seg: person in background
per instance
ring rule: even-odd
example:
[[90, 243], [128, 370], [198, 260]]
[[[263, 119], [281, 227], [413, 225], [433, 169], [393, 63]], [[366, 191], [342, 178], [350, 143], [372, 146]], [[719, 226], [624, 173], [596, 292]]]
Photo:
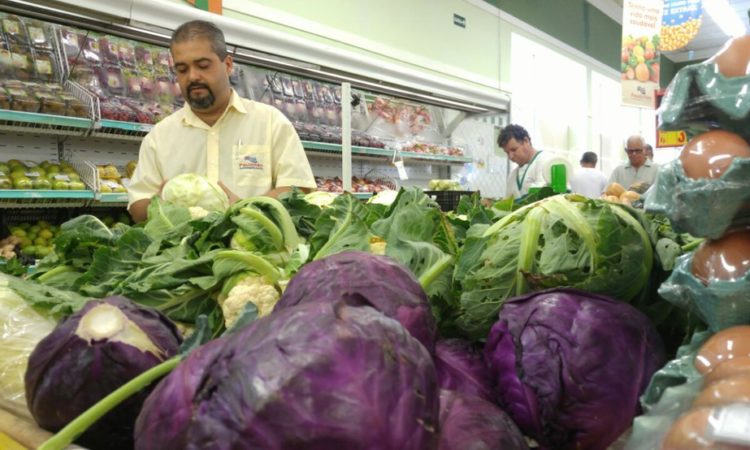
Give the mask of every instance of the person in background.
[[135, 222], [147, 219], [147, 209], [152, 197], [160, 194], [161, 188], [168, 179], [183, 173], [197, 173], [219, 183], [233, 202], [241, 198], [257, 195], [275, 196], [296, 186], [307, 192], [316, 187], [312, 171], [299, 138], [289, 120], [276, 108], [242, 98], [231, 88], [229, 79], [233, 66], [232, 56], [228, 54], [223, 32], [210, 22], [196, 20], [182, 24], [172, 34], [170, 46], [177, 80], [186, 102], [185, 106], [156, 124], [144, 139], [140, 148], [138, 162], [128, 190], [129, 200], [128, 209]]
[[628, 163], [618, 166], [612, 173], [609, 179], [609, 183], [617, 182], [627, 189], [636, 183], [645, 183], [649, 185], [653, 184], [658, 172], [657, 166], [647, 159], [644, 148], [646, 144], [642, 136], [634, 135], [627, 139], [625, 149], [628, 159]]
[[649, 144], [645, 143], [647, 144], [644, 144], [644, 150], [646, 157], [649, 161], [653, 161], [654, 156], [653, 151], [653, 147]]
[[598, 161], [596, 153], [588, 151], [584, 153], [580, 161], [580, 168], [576, 170], [570, 180], [570, 184], [572, 192], [591, 198], [599, 198], [606, 188], [607, 182], [607, 177], [599, 170], [595, 168]]
[[498, 145], [505, 151], [509, 160], [518, 165], [510, 171], [506, 189], [506, 196], [517, 198], [528, 194], [529, 188], [546, 186], [547, 182], [543, 176], [544, 162], [541, 156], [542, 150], [537, 150], [532, 146], [529, 134], [521, 125], [509, 124], [501, 130], [498, 140]]

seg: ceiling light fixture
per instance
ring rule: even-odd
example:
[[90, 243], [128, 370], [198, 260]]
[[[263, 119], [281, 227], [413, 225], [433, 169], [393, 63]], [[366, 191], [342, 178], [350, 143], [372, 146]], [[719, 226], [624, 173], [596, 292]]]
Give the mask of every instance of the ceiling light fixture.
[[713, 20], [725, 34], [731, 37], [738, 37], [746, 34], [746, 27], [744, 21], [739, 17], [737, 13], [730, 5], [728, 0], [703, 0], [704, 10]]

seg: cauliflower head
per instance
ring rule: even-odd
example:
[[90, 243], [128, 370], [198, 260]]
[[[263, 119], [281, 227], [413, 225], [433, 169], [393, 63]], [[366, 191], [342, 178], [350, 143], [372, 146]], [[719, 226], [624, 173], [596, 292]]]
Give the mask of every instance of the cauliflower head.
[[248, 275], [233, 286], [226, 296], [219, 296], [219, 302], [225, 321], [225, 325], [228, 329], [237, 321], [244, 309], [245, 305], [249, 302], [254, 304], [258, 311], [258, 317], [263, 317], [271, 313], [280, 296], [279, 289], [264, 277], [259, 275]]

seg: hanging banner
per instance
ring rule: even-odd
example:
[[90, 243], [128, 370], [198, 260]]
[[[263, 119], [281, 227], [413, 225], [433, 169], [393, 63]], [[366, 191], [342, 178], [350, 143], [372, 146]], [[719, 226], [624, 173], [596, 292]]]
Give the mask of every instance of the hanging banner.
[[188, 3], [200, 9], [217, 14], [221, 15], [223, 11], [222, 4], [222, 0], [184, 0]]
[[701, 25], [703, 9], [701, 0], [664, 0], [662, 23], [660, 34], [660, 44], [659, 49], [665, 52], [678, 50], [683, 48], [697, 35]]
[[622, 101], [623, 105], [654, 109], [654, 92], [659, 86], [659, 59], [660, 29], [662, 21], [662, 0], [625, 0], [623, 7], [623, 34], [621, 54], [621, 71]]

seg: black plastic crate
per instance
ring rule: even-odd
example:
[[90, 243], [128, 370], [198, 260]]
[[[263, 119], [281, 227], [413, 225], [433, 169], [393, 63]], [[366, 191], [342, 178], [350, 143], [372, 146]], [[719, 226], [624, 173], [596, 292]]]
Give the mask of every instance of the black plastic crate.
[[457, 207], [462, 196], [469, 196], [475, 193], [479, 194], [479, 191], [425, 191], [425, 193], [437, 202], [442, 211], [454, 211]]

